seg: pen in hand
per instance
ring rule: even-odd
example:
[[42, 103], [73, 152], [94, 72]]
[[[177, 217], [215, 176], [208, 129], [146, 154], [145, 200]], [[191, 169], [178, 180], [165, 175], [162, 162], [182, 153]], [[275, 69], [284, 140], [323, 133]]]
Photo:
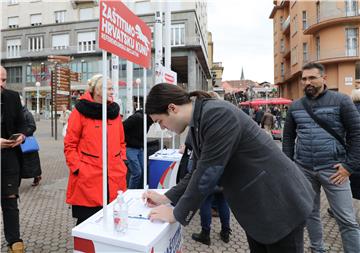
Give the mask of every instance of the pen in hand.
[[[149, 198], [145, 197], [144, 202], [145, 206], [149, 205], [148, 204], [148, 199]], [[147, 192], [149, 187], [148, 185], [145, 185], [145, 189], [144, 187], [145, 192]]]

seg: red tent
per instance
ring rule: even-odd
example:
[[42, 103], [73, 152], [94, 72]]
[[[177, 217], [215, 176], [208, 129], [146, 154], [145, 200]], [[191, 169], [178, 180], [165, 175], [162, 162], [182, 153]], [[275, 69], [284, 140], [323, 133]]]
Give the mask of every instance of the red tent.
[[261, 105], [265, 105], [268, 104], [269, 101], [262, 99], [257, 99], [252, 101], [249, 103], [253, 106]]
[[292, 102], [292, 100], [284, 98], [280, 98], [282, 97], [278, 98], [273, 98], [269, 100], [269, 104], [284, 105], [291, 104]]

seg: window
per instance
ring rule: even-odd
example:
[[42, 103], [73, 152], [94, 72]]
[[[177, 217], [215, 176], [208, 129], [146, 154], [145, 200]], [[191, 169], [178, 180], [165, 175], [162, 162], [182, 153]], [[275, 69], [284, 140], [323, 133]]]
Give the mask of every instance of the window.
[[21, 40], [19, 39], [14, 39], [12, 40], [7, 40], [7, 57], [9, 58], [13, 58], [20, 57], [21, 44]]
[[316, 55], [318, 61], [320, 58], [320, 37], [317, 37], [316, 40]]
[[345, 0], [345, 8], [346, 16], [353, 16], [357, 15], [357, 11], [358, 5], [357, 0]]
[[309, 62], [308, 61], [308, 45], [307, 43], [303, 43], [303, 63]]
[[174, 46], [185, 45], [185, 25], [183, 24], [175, 24], [171, 26], [171, 45]]
[[62, 11], [58, 11], [54, 12], [55, 16], [55, 23], [61, 23], [65, 22], [65, 15], [66, 11], [64, 10]]
[[355, 78], [356, 80], [360, 80], [360, 61], [358, 61], [357, 63], [356, 61], [355, 70]]
[[320, 1], [316, 2], [316, 17], [317, 23], [320, 22]]
[[94, 52], [95, 50], [96, 40], [96, 36], [95, 32], [80, 32], [82, 33], [78, 33], [78, 52]]
[[281, 75], [283, 78], [285, 74], [284, 69], [284, 63], [281, 63]]
[[280, 16], [280, 23], [281, 27], [282, 27], [284, 20], [283, 21], [283, 16]]
[[8, 5], [13, 5], [18, 4], [18, 0], [8, 0]]
[[30, 52], [41, 51], [43, 50], [44, 46], [43, 36], [33, 36], [28, 38], [28, 51]]
[[11, 28], [17, 28], [19, 27], [18, 23], [19, 25], [19, 17], [17, 16], [13, 16], [15, 17], [8, 17], [8, 27]]
[[347, 56], [357, 56], [358, 54], [357, 50], [358, 46], [358, 28], [347, 28], [346, 31], [346, 42]]
[[42, 19], [41, 14], [34, 14], [30, 15], [30, 22], [31, 26], [38, 26], [42, 24]]
[[302, 22], [303, 30], [306, 30], [308, 26], [307, 25], [307, 13], [308, 12], [304, 11], [302, 13]]
[[284, 39], [281, 39], [280, 44], [280, 51], [283, 52], [285, 51]]
[[18, 67], [12, 67], [6, 68], [7, 72], [7, 82], [10, 83], [21, 83], [22, 81], [22, 67], [20, 66]]
[[79, 15], [79, 19], [82, 20], [86, 20], [93, 19], [94, 17], [93, 12], [93, 8], [82, 8], [81, 10], [80, 8]]
[[295, 15], [293, 19], [293, 34], [292, 32], [293, 36], [297, 31], [298, 27], [297, 20], [297, 15]]
[[298, 63], [297, 54], [297, 46], [296, 46], [292, 48], [291, 53], [291, 64], [294, 65]]
[[52, 38], [52, 48], [56, 50], [61, 50], [65, 49], [69, 47], [69, 34], [60, 34], [58, 35], [53, 35]]

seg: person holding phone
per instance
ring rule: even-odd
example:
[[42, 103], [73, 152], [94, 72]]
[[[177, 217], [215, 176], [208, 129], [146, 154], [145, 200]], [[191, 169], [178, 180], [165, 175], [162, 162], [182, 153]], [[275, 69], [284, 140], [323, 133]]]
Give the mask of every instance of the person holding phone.
[[6, 88], [7, 73], [4, 67], [0, 66], [1, 107], [1, 137], [0, 141], [1, 147], [1, 206], [3, 215], [4, 233], [9, 248], [9, 252], [24, 252], [25, 248], [22, 240], [20, 236], [19, 211], [18, 207], [19, 187], [21, 178], [20, 176], [20, 172], [22, 165], [22, 153], [19, 145], [25, 140], [25, 124], [19, 94]]

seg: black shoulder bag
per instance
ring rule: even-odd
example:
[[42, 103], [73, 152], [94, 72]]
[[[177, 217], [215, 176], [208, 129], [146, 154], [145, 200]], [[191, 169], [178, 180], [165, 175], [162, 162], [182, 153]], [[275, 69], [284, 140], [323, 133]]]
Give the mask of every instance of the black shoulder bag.
[[345, 149], [346, 151], [346, 144], [343, 138], [339, 137], [341, 136], [337, 134], [335, 130], [330, 127], [327, 123], [315, 115], [312, 109], [304, 97], [303, 99], [302, 97], [302, 103], [304, 107], [307, 112], [316, 123], [325, 130], [331, 135], [338, 140]]

